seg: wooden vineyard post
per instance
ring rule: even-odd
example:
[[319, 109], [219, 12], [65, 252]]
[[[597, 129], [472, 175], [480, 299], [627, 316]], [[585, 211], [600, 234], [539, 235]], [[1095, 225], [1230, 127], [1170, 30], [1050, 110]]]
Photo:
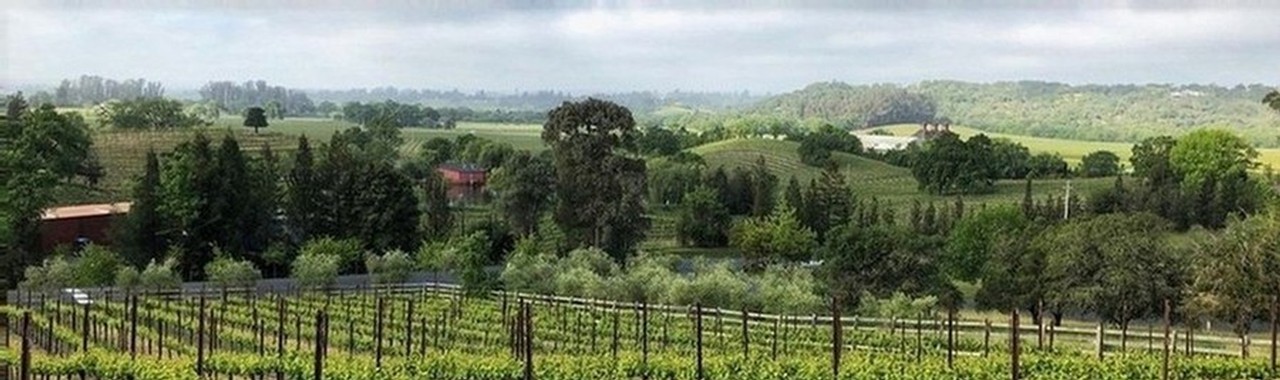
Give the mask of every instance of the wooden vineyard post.
[[1100, 320], [1097, 326], [1097, 340], [1096, 353], [1098, 360], [1104, 360], [1105, 342], [1105, 337], [1104, 322]]
[[947, 317], [947, 367], [952, 369], [954, 361], [955, 331], [954, 330], [956, 312], [954, 308], [948, 308]]
[[990, 348], [991, 327], [991, 323], [989, 319], [984, 319], [984, 329], [983, 352], [983, 357], [989, 356]]
[[703, 336], [702, 315], [702, 311], [700, 303], [695, 303], [694, 307], [695, 331], [695, 349], [696, 353], [695, 357], [696, 365], [696, 379], [700, 380], [704, 379], [703, 354]]
[[1273, 375], [1276, 373], [1277, 367], [1277, 341], [1278, 333], [1277, 329], [1278, 319], [1280, 312], [1280, 304], [1275, 296], [1273, 296], [1270, 317], [1270, 368]]
[[923, 313], [917, 316], [915, 327], [916, 336], [915, 349], [915, 357], [918, 362], [922, 355], [923, 348], [922, 335], [922, 321], [924, 317]]
[[619, 341], [619, 314], [615, 305], [613, 309], [612, 318], [612, 331], [611, 354], [613, 359], [617, 360]]
[[136, 359], [137, 355], [137, 312], [138, 300], [136, 295], [131, 297], [130, 325], [131, 323], [130, 334], [130, 341], [129, 345], [132, 359]]
[[[82, 320], [82, 340], [81, 353], [87, 353], [88, 351], [90, 338], [93, 334], [91, 327], [90, 317], [91, 309], [91, 304], [86, 302], [84, 305], [84, 316]], [[51, 334], [49, 338], [53, 338]]]
[[414, 303], [412, 297], [406, 301], [406, 312], [405, 316], [406, 326], [405, 342], [406, 356], [412, 356], [413, 326]]
[[375, 353], [375, 367], [380, 369], [382, 365], [383, 324], [384, 298], [378, 294], [376, 302], [375, 323], [374, 327]]
[[843, 336], [840, 303], [838, 297], [832, 297], [832, 362], [833, 378], [838, 380], [840, 372], [840, 365], [843, 347]]
[[1043, 300], [1039, 300], [1036, 306], [1036, 310], [1037, 338], [1037, 350], [1043, 350], [1045, 337], [1045, 321], [1043, 309]]
[[1169, 380], [1169, 370], [1171, 350], [1171, 339], [1170, 335], [1171, 330], [1170, 326], [1171, 322], [1171, 308], [1169, 300], [1164, 300], [1164, 320], [1163, 359], [1161, 380]]
[[[277, 314], [278, 312], [276, 335], [277, 350], [276, 351], [277, 359], [283, 359], [285, 348], [285, 321], [287, 313], [287, 306], [285, 298], [278, 294], [277, 297]], [[284, 380], [284, 374], [282, 369], [277, 369], [276, 376], [278, 380]]]
[[781, 318], [775, 316], [773, 325], [771, 343], [771, 351], [770, 355], [772, 360], [777, 360], [778, 348], [779, 330]]
[[524, 380], [534, 380], [533, 342], [533, 315], [531, 306], [528, 302], [523, 305], [524, 323], [524, 366]]
[[1011, 313], [1010, 335], [1011, 337], [1010, 345], [1011, 361], [1011, 377], [1013, 380], [1017, 380], [1021, 379], [1020, 366], [1020, 352], [1021, 348], [1019, 334], [1019, 314], [1017, 308], [1014, 308]]
[[314, 380], [321, 380], [323, 377], [324, 363], [327, 352], [328, 324], [328, 317], [325, 311], [322, 309], [317, 312], [315, 327], [315, 333], [314, 340], [315, 344], [314, 355], [314, 363], [313, 368]]
[[649, 376], [648, 376], [649, 336], [648, 332], [649, 320], [649, 309], [646, 301], [641, 304], [642, 319], [641, 324], [642, 367], [642, 379], [647, 380]]
[[199, 302], [197, 336], [197, 350], [196, 371], [197, 377], [202, 377], [204, 372], [203, 371], [205, 352], [204, 342], [205, 336], [206, 301], [203, 293], [200, 297]]
[[31, 380], [30, 365], [30, 332], [29, 328], [31, 323], [31, 312], [28, 310], [23, 312], [21, 330], [21, 348], [19, 370], [19, 376], [20, 380]]
[[742, 336], [743, 358], [745, 360], [749, 358], [749, 349], [750, 345], [749, 336], [749, 314], [745, 307], [742, 311]]

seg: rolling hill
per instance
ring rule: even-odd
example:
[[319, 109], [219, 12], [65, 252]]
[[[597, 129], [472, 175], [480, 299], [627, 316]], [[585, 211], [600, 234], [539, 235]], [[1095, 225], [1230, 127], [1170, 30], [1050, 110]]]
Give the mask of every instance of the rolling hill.
[[[820, 175], [821, 169], [803, 164], [796, 152], [799, 143], [770, 139], [734, 139], [706, 144], [693, 148], [691, 152], [701, 155], [710, 167], [724, 166], [729, 168], [752, 165], [758, 157], [764, 156], [767, 168], [785, 184], [793, 175], [804, 184]], [[835, 157], [855, 194], [864, 197], [874, 197], [896, 205], [905, 205], [914, 200], [925, 202], [952, 202], [957, 196], [944, 196], [929, 194], [919, 190], [915, 181], [908, 169], [845, 153], [835, 153]], [[1114, 178], [1096, 178], [1067, 180], [1059, 179], [1038, 180], [1033, 183], [1033, 195], [1039, 199], [1049, 194], [1063, 195], [1069, 181], [1073, 190], [1083, 198], [1083, 194], [1112, 185]], [[1016, 203], [1022, 200], [1025, 182], [1017, 180], [998, 181], [993, 192], [985, 194], [963, 195], [964, 201], [972, 203]]]

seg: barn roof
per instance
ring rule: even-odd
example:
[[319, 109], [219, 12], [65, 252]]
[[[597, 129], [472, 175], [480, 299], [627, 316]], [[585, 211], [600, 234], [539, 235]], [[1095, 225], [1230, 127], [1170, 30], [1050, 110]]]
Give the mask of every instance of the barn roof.
[[126, 213], [130, 210], [131, 202], [121, 202], [119, 203], [74, 205], [51, 208], [44, 210], [41, 220], [52, 220], [69, 219], [110, 215]]
[[451, 163], [440, 164], [438, 168], [442, 170], [452, 171], [462, 173], [485, 173], [486, 169], [477, 164], [465, 163], [459, 164]]

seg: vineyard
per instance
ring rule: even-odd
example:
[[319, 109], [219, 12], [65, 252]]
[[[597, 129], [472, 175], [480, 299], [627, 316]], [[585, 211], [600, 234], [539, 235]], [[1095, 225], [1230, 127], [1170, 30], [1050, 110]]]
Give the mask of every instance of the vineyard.
[[1061, 330], [1057, 349], [1042, 327], [1018, 324], [1017, 319], [997, 323], [927, 319], [885, 321], [825, 316], [773, 316], [736, 311], [623, 303], [496, 292], [483, 296], [467, 295], [447, 286], [421, 286], [286, 294], [215, 293], [157, 294], [134, 296], [104, 293], [90, 295], [86, 303], [64, 296], [21, 294], [16, 304], [2, 307], [6, 347], [0, 350], [0, 364], [7, 379], [321, 379], [906, 379], [939, 378], [994, 379], [1156, 379], [1165, 376], [1180, 379], [1273, 379], [1271, 363], [1265, 359], [1179, 352], [1177, 342], [1162, 335], [1139, 345], [1135, 338], [1124, 351], [1109, 347], [1105, 359], [1066, 343], [1081, 333]]

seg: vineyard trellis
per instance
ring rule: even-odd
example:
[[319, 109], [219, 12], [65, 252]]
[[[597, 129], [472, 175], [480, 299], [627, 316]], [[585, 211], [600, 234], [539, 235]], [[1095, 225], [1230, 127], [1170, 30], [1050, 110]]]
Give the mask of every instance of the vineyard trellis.
[[[19, 342], [0, 351], [6, 378], [121, 378], [336, 379], [493, 378], [497, 379], [572, 378], [716, 379], [727, 378], [910, 378], [933, 377], [1008, 378], [1057, 376], [1107, 378], [1273, 378], [1271, 365], [1265, 360], [1229, 356], [1228, 350], [1199, 347], [1178, 353], [1174, 327], [1167, 322], [1157, 344], [1120, 351], [1104, 344], [1102, 350], [1122, 353], [1098, 361], [1087, 352], [1054, 346], [1054, 337], [1081, 340], [1101, 331], [1103, 338], [1120, 334], [1116, 331], [1022, 325], [1016, 312], [1006, 321], [962, 321], [949, 311], [944, 318], [884, 319], [840, 315], [838, 303], [832, 302], [832, 315], [773, 315], [736, 310], [635, 303], [503, 292], [475, 296], [447, 284], [419, 284], [383, 287], [334, 289], [328, 292], [282, 292], [276, 293], [195, 291], [127, 295], [98, 290], [84, 304], [59, 296], [18, 292], [15, 304], [2, 307], [5, 326], [19, 326], [20, 333], [5, 327], [6, 343], [16, 336]], [[1231, 343], [1231, 338], [1205, 335], [1195, 339], [1203, 343]], [[1035, 346], [1022, 344], [1035, 338]]]

